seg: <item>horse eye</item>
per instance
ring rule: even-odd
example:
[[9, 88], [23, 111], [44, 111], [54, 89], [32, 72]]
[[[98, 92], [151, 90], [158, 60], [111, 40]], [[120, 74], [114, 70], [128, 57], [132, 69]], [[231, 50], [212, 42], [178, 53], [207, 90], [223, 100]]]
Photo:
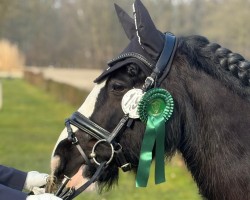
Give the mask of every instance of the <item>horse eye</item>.
[[120, 83], [115, 82], [117, 83], [112, 84], [112, 90], [117, 92], [121, 92], [125, 90], [125, 86]]

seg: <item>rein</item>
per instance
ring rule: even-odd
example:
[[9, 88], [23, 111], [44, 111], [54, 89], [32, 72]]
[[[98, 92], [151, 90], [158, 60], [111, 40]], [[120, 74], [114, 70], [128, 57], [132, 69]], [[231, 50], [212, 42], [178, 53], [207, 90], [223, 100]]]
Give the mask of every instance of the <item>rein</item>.
[[[98, 180], [104, 170], [110, 163], [114, 158], [118, 166], [125, 172], [131, 170], [131, 164], [127, 162], [123, 152], [122, 146], [119, 144], [118, 137], [123, 131], [131, 125], [133, 120], [138, 117], [131, 116], [130, 112], [126, 113], [111, 133], [86, 117], [79, 112], [74, 112], [70, 118], [66, 120], [65, 125], [67, 129], [68, 135], [68, 140], [72, 142], [72, 144], [76, 146], [81, 155], [86, 162], [86, 165], [90, 165], [92, 160], [97, 166], [97, 170], [90, 180], [83, 185], [75, 191], [70, 189], [67, 193], [56, 194], [60, 197], [65, 200], [70, 200], [74, 198], [84, 191], [87, 187], [93, 183]], [[172, 62], [175, 52], [177, 44], [177, 40], [175, 36], [170, 33], [166, 33], [164, 46], [160, 56], [151, 75], [147, 77], [144, 84], [141, 89], [143, 93], [144, 93], [153, 87], [158, 87], [167, 75], [171, 67]], [[91, 153], [88, 157], [80, 145], [78, 140], [76, 136], [71, 127], [72, 125], [83, 131], [98, 140], [93, 147]], [[101, 162], [97, 160], [96, 150], [97, 146], [104, 143], [108, 145], [111, 150], [111, 154], [108, 160]], [[132, 103], [136, 103], [132, 96], [127, 102]], [[126, 54], [122, 57], [126, 58]], [[129, 54], [130, 57], [133, 54]]]

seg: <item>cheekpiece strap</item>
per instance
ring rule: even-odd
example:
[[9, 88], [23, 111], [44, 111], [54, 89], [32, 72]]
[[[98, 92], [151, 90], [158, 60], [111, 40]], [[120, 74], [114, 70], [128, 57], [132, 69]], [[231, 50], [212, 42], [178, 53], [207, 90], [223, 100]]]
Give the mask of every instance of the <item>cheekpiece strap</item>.
[[165, 67], [162, 71], [162, 74], [158, 77], [158, 81], [157, 85], [159, 86], [166, 77], [168, 74], [171, 68], [173, 59], [176, 51], [176, 49], [178, 45], [178, 41], [176, 36], [175, 36], [171, 33], [166, 33], [167, 37], [167, 41], [165, 41], [165, 42], [169, 43], [165, 45], [170, 49], [166, 54], [167, 58], [166, 59], [167, 62]]
[[165, 40], [164, 47], [158, 60], [155, 67], [154, 71], [157, 75], [159, 78], [163, 72], [167, 70], [166, 67], [170, 68], [170, 66], [168, 64], [170, 60], [171, 55], [175, 54], [174, 53], [173, 51], [175, 46], [176, 41], [176, 37], [171, 33], [166, 33], [165, 36]]
[[[156, 85], [160, 85], [162, 81], [167, 75], [171, 67], [172, 60], [175, 53], [176, 48], [177, 44], [177, 40], [175, 36], [171, 33], [166, 33], [165, 36], [165, 41], [163, 49], [159, 58], [157, 62], [153, 71], [150, 76], [146, 78], [145, 84], [144, 84], [142, 89], [144, 92], [151, 88], [152, 86]], [[159, 81], [156, 80], [160, 79], [159, 80]]]

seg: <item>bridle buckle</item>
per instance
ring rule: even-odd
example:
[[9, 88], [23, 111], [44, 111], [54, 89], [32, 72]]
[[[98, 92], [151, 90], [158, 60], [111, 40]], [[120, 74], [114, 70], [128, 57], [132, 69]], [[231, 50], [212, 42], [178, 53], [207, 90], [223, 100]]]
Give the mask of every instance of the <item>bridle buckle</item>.
[[73, 131], [71, 127], [70, 119], [66, 119], [68, 120], [65, 120], [65, 125], [67, 130], [68, 136], [68, 140], [74, 144], [74, 145], [78, 143], [78, 141], [77, 137], [76, 137], [74, 132]]
[[118, 165], [123, 171], [124, 172], [130, 171], [132, 168], [131, 163], [128, 163], [122, 150], [122, 146], [118, 143], [117, 142], [117, 147], [119, 147], [115, 150], [116, 156], [116, 161]]

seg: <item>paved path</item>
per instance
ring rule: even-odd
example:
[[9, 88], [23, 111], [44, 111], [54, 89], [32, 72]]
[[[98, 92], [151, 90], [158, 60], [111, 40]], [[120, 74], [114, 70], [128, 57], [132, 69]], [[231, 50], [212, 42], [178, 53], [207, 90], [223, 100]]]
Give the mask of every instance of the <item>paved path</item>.
[[50, 79], [54, 81], [68, 84], [78, 88], [83, 89], [90, 91], [93, 88], [94, 84], [93, 82], [97, 76], [101, 74], [102, 70], [96, 69], [78, 69], [58, 68], [50, 68], [52, 67], [45, 68], [29, 67], [28, 69], [36, 73], [42, 72], [44, 76], [46, 79]]

